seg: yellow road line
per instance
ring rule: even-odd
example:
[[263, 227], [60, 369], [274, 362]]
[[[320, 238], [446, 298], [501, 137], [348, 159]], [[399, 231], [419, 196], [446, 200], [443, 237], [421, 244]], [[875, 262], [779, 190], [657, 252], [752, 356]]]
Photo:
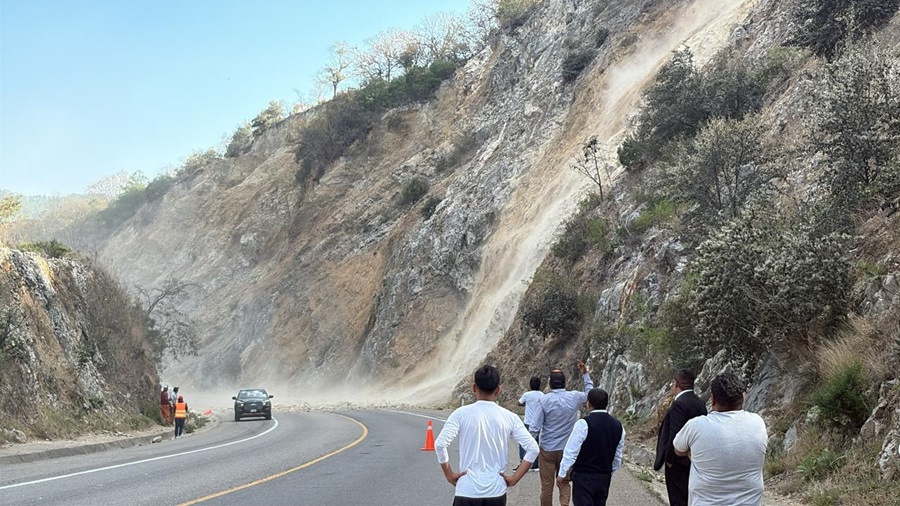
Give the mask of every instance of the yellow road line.
[[357, 420], [347, 416], [335, 414], [353, 422], [360, 426], [363, 432], [361, 436], [347, 445], [337, 450], [295, 467], [260, 479], [252, 482], [206, 496], [198, 498], [194, 500], [180, 504], [179, 506], [190, 506], [229, 494], [258, 485], [262, 484], [313, 465], [335, 455], [340, 453], [357, 445], [367, 437], [368, 431], [367, 427]]

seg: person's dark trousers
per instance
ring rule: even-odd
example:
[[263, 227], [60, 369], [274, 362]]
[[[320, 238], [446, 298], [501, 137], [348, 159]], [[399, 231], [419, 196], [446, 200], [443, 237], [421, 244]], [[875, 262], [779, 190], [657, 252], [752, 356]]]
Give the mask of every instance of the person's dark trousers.
[[175, 437], [179, 437], [183, 435], [184, 432], [185, 418], [176, 418], [175, 421]]
[[666, 486], [670, 506], [687, 506], [688, 502], [688, 487], [690, 471], [690, 465], [671, 464], [667, 463], [664, 470]]
[[605, 506], [608, 497], [611, 480], [611, 474], [601, 473], [588, 473], [572, 472], [572, 500], [573, 506]]
[[[523, 447], [519, 444], [519, 451], [520, 463], [524, 457], [526, 452]], [[539, 469], [539, 458], [535, 458], [535, 460], [532, 464], [531, 469]], [[539, 445], [539, 434], [535, 439]], [[526, 429], [529, 429], [529, 425], [525, 424]]]
[[455, 496], [454, 499], [453, 506], [506, 506], [507, 502], [507, 497], [505, 493], [504, 496], [488, 498], [472, 498]]

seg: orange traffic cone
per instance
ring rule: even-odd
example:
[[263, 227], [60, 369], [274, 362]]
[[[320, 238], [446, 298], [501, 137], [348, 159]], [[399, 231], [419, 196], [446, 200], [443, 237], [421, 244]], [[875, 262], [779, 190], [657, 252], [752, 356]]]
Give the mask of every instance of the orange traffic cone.
[[212, 410], [211, 409], [207, 409], [207, 410], [203, 412], [203, 415], [210, 415], [212, 414]]
[[425, 446], [420, 450], [425, 451], [435, 451], [433, 428], [431, 420], [428, 420], [426, 434], [425, 442]]

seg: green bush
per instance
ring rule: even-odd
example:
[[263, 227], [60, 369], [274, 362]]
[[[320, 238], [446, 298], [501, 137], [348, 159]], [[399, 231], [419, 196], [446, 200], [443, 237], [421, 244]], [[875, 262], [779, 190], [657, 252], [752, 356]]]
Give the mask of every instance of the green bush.
[[449, 78], [463, 62], [436, 61], [425, 67], [411, 67], [404, 75], [389, 82], [382, 79], [374, 79], [364, 84], [361, 89], [341, 94], [325, 104], [319, 112], [300, 133], [295, 157], [301, 168], [294, 176], [300, 184], [310, 179], [317, 182], [323, 174], [327, 166], [342, 156], [351, 145], [364, 138], [385, 112], [391, 108], [431, 99], [443, 81]]
[[253, 130], [249, 122], [239, 125], [233, 134], [226, 148], [225, 155], [226, 158], [232, 158], [240, 156], [244, 154], [250, 150], [254, 138], [253, 134]]
[[604, 219], [590, 216], [590, 209], [585, 207], [566, 222], [562, 236], [551, 246], [551, 251], [554, 256], [574, 262], [578, 260], [590, 249], [597, 249], [605, 253], [611, 251], [611, 244], [609, 238], [609, 225]]
[[425, 201], [420, 211], [421, 216], [425, 220], [429, 219], [433, 215], [441, 201], [441, 199], [437, 197], [433, 196], [429, 196]]
[[636, 130], [628, 136], [618, 150], [619, 160], [629, 170], [639, 169], [669, 153], [672, 144], [684, 139], [691, 139], [712, 118], [742, 119], [746, 114], [759, 110], [773, 75], [762, 64], [735, 57], [729, 53], [723, 53], [700, 70], [694, 66], [692, 53], [688, 48], [674, 53], [673, 59], [662, 67], [654, 82], [644, 94], [644, 105], [641, 110]]
[[[285, 116], [285, 106], [283, 101], [271, 101], [268, 106], [257, 115], [250, 123], [251, 132], [254, 139], [264, 131], [282, 121]], [[241, 131], [240, 127], [236, 135]]]
[[794, 3], [792, 15], [796, 24], [800, 27], [799, 32], [791, 42], [797, 45], [809, 47], [816, 54], [830, 59], [834, 57], [846, 41], [856, 39], [887, 24], [900, 8], [900, 0], [800, 0]]
[[805, 458], [798, 466], [797, 472], [808, 481], [820, 479], [838, 469], [845, 457], [827, 448], [825, 448], [820, 453], [811, 455]]
[[652, 204], [648, 209], [640, 214], [632, 223], [629, 230], [634, 234], [641, 235], [651, 228], [670, 221], [675, 217], [677, 209], [676, 204], [668, 199], [660, 199]]
[[408, 206], [414, 204], [427, 194], [429, 187], [428, 181], [421, 177], [415, 177], [407, 180], [399, 196], [399, 204], [402, 206]]
[[821, 84], [816, 87], [814, 113], [811, 118], [813, 143], [827, 158], [824, 180], [830, 189], [836, 207], [841, 210], [852, 211], [869, 201], [900, 195], [900, 138], [900, 88], [897, 84], [897, 77], [900, 73], [900, 59], [896, 51], [886, 51], [867, 43], [848, 48], [838, 60], [826, 66], [821, 75]]
[[573, 50], [568, 52], [564, 58], [562, 64], [562, 76], [564, 84], [574, 81], [591, 62], [596, 54], [596, 50], [592, 48], [587, 49]]
[[72, 250], [56, 239], [50, 241], [23, 243], [18, 246], [18, 249], [39, 253], [50, 258], [61, 258], [69, 254]]
[[536, 275], [526, 294], [523, 304], [522, 316], [525, 324], [542, 334], [548, 336], [553, 335], [566, 341], [577, 335], [586, 313], [583, 302], [580, 298], [575, 287], [564, 278], [550, 271], [540, 270]]
[[751, 359], [774, 346], [806, 345], [834, 330], [846, 315], [850, 288], [850, 265], [847, 257], [848, 247], [844, 236], [819, 230], [806, 223], [780, 223], [777, 216], [765, 211], [759, 219], [752, 213], [730, 222], [700, 245], [691, 268], [695, 281], [692, 287], [691, 304], [698, 339], [712, 354], [725, 347], [735, 359]]
[[868, 388], [861, 364], [853, 363], [831, 378], [827, 379], [812, 395], [812, 404], [821, 408], [822, 420], [834, 428], [856, 433], [868, 417], [873, 407], [871, 396], [867, 394]]
[[686, 219], [702, 237], [707, 228], [738, 216], [750, 198], [768, 185], [776, 174], [769, 166], [767, 158], [772, 156], [762, 143], [763, 131], [760, 121], [753, 117], [748, 117], [741, 120], [725, 119], [711, 119], [690, 142], [685, 142], [680, 150], [675, 163], [669, 167], [664, 185], [671, 198], [684, 203], [689, 209]]

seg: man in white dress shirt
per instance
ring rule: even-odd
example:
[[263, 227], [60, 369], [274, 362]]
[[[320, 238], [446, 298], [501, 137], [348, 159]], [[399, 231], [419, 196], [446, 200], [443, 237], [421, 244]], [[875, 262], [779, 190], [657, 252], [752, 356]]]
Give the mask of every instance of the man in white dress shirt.
[[[500, 390], [500, 372], [495, 366], [485, 365], [475, 371], [473, 389], [476, 399], [475, 403], [458, 408], [449, 416], [435, 442], [435, 453], [448, 482], [455, 486], [454, 506], [506, 506], [506, 488], [516, 485], [525, 474], [538, 455], [538, 446], [518, 415], [498, 405], [496, 400]], [[508, 461], [508, 447], [510, 436], [527, 450], [523, 462], [511, 477], [504, 474]], [[449, 462], [448, 446], [459, 435], [460, 471], [454, 472]]]
[[595, 388], [587, 393], [587, 405], [590, 412], [586, 417], [577, 421], [566, 443], [557, 480], [560, 485], [568, 480], [572, 481], [572, 499], [574, 506], [605, 506], [608, 497], [612, 473], [621, 467], [625, 438], [625, 432], [620, 422], [607, 412], [609, 396], [603, 389]]

